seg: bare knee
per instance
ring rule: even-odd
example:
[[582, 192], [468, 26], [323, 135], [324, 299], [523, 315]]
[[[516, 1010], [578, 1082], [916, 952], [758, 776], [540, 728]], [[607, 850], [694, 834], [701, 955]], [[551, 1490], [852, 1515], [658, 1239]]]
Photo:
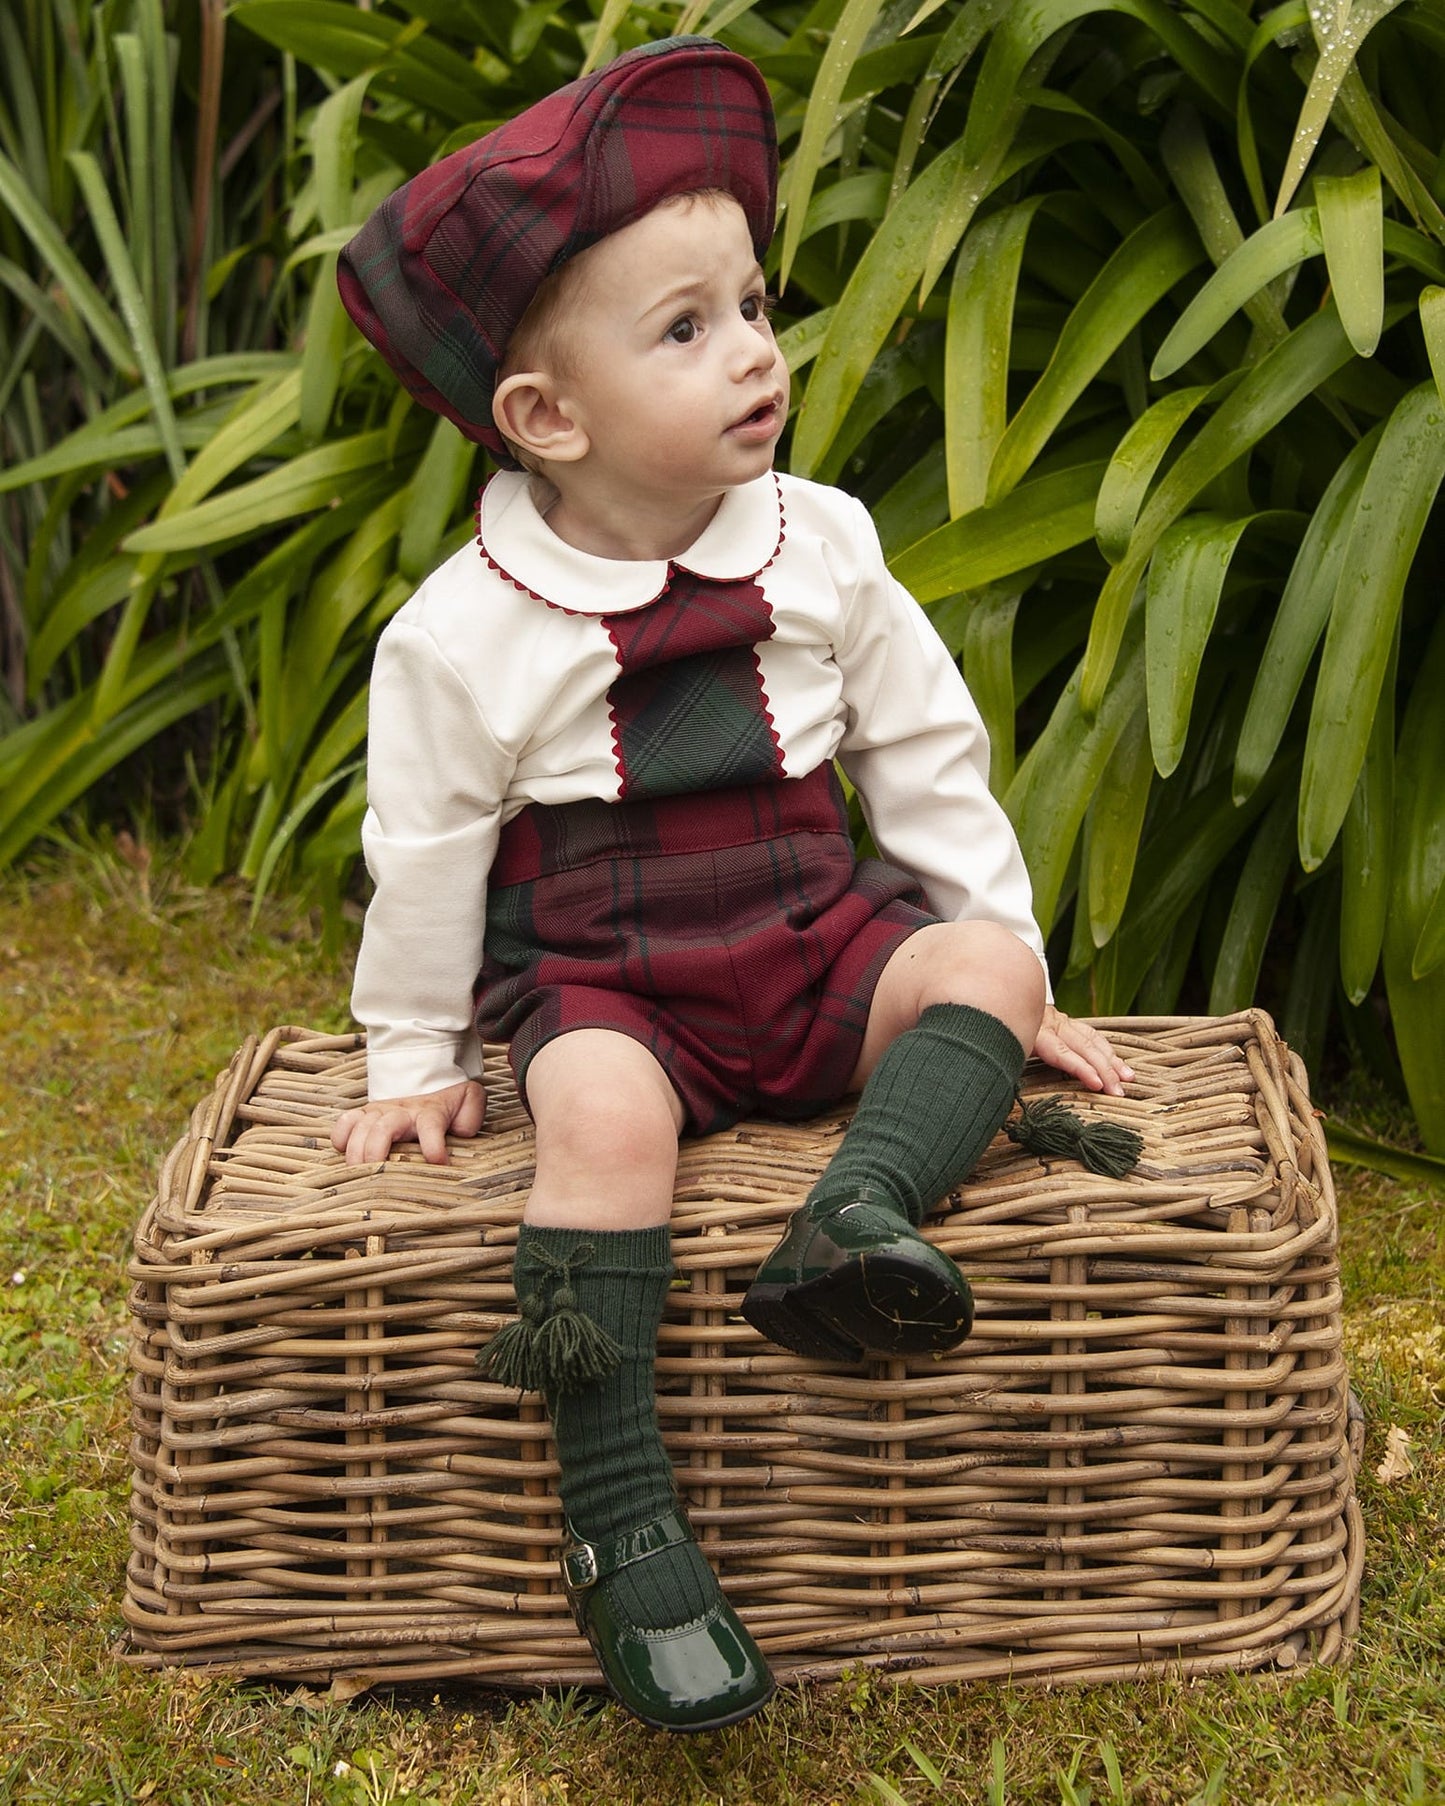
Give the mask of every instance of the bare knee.
[[644, 1088], [623, 1086], [573, 1095], [560, 1110], [547, 1110], [536, 1115], [538, 1165], [563, 1165], [576, 1171], [640, 1175], [662, 1164], [675, 1165], [678, 1132], [664, 1099]]
[[536, 1177], [525, 1215], [530, 1222], [598, 1227], [634, 1228], [663, 1223], [670, 1216], [682, 1111], [675, 1092], [658, 1064], [642, 1046], [610, 1031], [577, 1031], [547, 1044], [535, 1056], [527, 1075], [528, 1100], [536, 1126]]
[[1047, 1002], [1046, 976], [1038, 957], [1019, 937], [1000, 925], [989, 921], [966, 921], [938, 925], [913, 937], [921, 943], [927, 935], [932, 944], [919, 948], [925, 959], [918, 973], [918, 1011], [935, 1003], [951, 1002], [979, 1007], [1003, 1021], [1017, 1037], [1027, 1054], [1034, 1046]]

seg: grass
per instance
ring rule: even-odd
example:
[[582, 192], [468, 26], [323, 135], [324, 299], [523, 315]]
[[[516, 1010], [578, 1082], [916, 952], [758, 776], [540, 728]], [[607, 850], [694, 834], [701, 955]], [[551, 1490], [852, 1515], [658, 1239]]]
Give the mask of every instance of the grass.
[[[0, 986], [5, 1002], [0, 1087], [0, 1653], [0, 1802], [158, 1802], [161, 1806], [580, 1805], [583, 1801], [788, 1804], [978, 1802], [982, 1806], [1182, 1806], [1194, 1802], [1445, 1801], [1445, 1215], [1440, 1197], [1348, 1168], [1341, 1173], [1348, 1351], [1370, 1428], [1361, 1483], [1369, 1545], [1361, 1637], [1350, 1669], [1037, 1694], [995, 1685], [927, 1693], [856, 1682], [786, 1693], [761, 1722], [690, 1740], [650, 1733], [586, 1696], [514, 1700], [462, 1686], [342, 1700], [304, 1688], [259, 1688], [183, 1672], [139, 1673], [116, 1659], [127, 1533], [126, 1260], [128, 1239], [162, 1154], [245, 1032], [282, 1020], [342, 1027], [351, 953], [322, 954], [315, 926], [294, 906], [276, 902], [249, 931], [249, 898], [234, 889], [190, 890], [171, 865], [125, 838], [79, 847], [0, 886]], [[1345, 1081], [1328, 1100], [1379, 1135], [1403, 1132], [1388, 1103], [1355, 1093]], [[1375, 1478], [1391, 1424], [1409, 1434], [1414, 1471], [1389, 1485]]]

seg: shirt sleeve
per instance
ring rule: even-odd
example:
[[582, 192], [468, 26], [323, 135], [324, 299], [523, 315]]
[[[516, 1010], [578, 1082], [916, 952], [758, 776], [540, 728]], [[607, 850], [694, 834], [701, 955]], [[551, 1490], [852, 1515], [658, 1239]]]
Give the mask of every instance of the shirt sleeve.
[[388, 626], [379, 644], [371, 681], [368, 756], [368, 808], [361, 837], [375, 892], [367, 912], [353, 990], [353, 1012], [368, 1030], [368, 1088], [374, 1099], [425, 1094], [481, 1074], [481, 1048], [473, 1026], [473, 990], [482, 962], [488, 872], [495, 856], [511, 764], [488, 730], [472, 693], [426, 630], [399, 617]]
[[954, 661], [922, 609], [888, 572], [872, 521], [860, 504], [853, 503], [858, 581], [844, 601], [845, 630], [834, 656], [843, 673], [846, 724], [837, 759], [858, 793], [866, 821], [882, 856], [919, 878], [935, 911], [945, 919], [993, 921], [1016, 933], [1045, 965], [1043, 936], [1033, 916], [1030, 879], [1011, 822], [988, 788], [989, 742], [981, 716]]

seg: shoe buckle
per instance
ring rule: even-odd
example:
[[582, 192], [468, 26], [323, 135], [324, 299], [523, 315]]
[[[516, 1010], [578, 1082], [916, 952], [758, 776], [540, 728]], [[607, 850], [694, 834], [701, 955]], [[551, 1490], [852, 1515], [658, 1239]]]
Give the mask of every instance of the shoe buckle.
[[570, 1591], [579, 1592], [594, 1586], [599, 1578], [597, 1552], [593, 1546], [584, 1542], [575, 1542], [562, 1554], [561, 1562], [565, 1583]]

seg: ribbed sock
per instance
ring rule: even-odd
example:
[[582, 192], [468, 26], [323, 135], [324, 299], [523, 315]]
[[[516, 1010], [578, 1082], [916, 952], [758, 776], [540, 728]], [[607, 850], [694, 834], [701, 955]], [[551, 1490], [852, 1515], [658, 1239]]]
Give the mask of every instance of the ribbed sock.
[[809, 1195], [808, 1205], [847, 1201], [862, 1194], [890, 1203], [913, 1224], [972, 1169], [1009, 1113], [1026, 1056], [1016, 1037], [1000, 1019], [969, 1005], [937, 1004], [924, 1008], [915, 1027], [899, 1036], [885, 1052], [862, 1091], [856, 1111], [834, 1157]]
[[[516, 1262], [519, 1298], [566, 1262], [577, 1307], [614, 1339], [622, 1354], [614, 1372], [580, 1389], [548, 1397], [561, 1472], [560, 1491], [566, 1516], [581, 1538], [594, 1542], [642, 1525], [677, 1504], [672, 1465], [659, 1436], [655, 1396], [656, 1338], [673, 1270], [668, 1227], [621, 1231], [563, 1229], [522, 1225]], [[718, 1584], [710, 1567], [694, 1543], [669, 1547], [601, 1582], [622, 1614], [642, 1628], [670, 1629], [704, 1613], [718, 1597]]]

